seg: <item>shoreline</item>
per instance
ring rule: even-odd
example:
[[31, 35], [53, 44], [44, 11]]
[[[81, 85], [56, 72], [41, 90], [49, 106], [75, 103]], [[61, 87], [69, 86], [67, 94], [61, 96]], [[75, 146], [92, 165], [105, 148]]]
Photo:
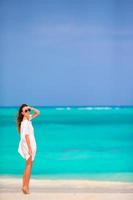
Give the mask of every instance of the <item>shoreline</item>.
[[[102, 173], [104, 174], [92, 174], [88, 176], [87, 174], [83, 176], [79, 176], [71, 174], [72, 175], [68, 174], [63, 176], [64, 175], [38, 175], [32, 174], [31, 177], [32, 179], [47, 180], [74, 180], [76, 181], [85, 180], [106, 182], [115, 182], [132, 183], [133, 185], [133, 173], [115, 173], [111, 174], [107, 173]], [[19, 175], [21, 174], [0, 174], [0, 178], [18, 178], [22, 178], [22, 175], [24, 174]]]

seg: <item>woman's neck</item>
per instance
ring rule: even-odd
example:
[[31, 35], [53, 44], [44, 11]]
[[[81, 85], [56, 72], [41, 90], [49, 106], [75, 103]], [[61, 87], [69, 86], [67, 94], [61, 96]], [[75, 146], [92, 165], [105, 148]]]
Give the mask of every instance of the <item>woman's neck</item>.
[[23, 117], [23, 120], [30, 120], [26, 117]]

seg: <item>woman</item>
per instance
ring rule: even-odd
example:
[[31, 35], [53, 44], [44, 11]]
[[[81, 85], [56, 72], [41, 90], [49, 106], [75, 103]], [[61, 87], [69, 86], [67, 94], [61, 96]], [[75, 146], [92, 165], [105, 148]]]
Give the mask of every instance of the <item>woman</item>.
[[[33, 162], [36, 154], [36, 141], [34, 135], [34, 128], [33, 128], [31, 120], [36, 117], [40, 114], [40, 112], [39, 110], [29, 106], [26, 104], [22, 104], [20, 108], [19, 109], [17, 117], [17, 123], [18, 131], [20, 134], [20, 140], [19, 144], [18, 151], [23, 158], [26, 159], [26, 165], [23, 177], [23, 181], [22, 192], [25, 194], [29, 194], [29, 184], [31, 171], [32, 165]], [[30, 112], [31, 110], [35, 112], [31, 116]]]

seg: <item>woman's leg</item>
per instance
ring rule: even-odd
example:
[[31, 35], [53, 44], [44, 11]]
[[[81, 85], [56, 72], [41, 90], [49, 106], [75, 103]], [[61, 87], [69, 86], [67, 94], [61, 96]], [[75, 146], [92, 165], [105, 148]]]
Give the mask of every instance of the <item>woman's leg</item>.
[[30, 155], [30, 158], [26, 161], [26, 165], [23, 177], [23, 190], [27, 191], [28, 193], [29, 187], [30, 178], [32, 166], [32, 158]]

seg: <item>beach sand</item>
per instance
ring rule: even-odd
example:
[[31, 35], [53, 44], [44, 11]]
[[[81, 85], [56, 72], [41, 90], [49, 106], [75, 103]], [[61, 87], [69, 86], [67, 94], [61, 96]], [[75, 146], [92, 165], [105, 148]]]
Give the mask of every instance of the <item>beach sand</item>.
[[21, 191], [21, 186], [22, 180], [21, 178], [11, 177], [5, 177], [1, 176], [0, 179], [0, 200], [6, 200], [4, 199], [13, 200], [19, 200], [23, 199], [34, 200], [38, 199], [45, 200], [99, 200], [129, 200], [133, 199], [133, 183], [125, 182], [102, 181], [84, 180], [68, 180], [60, 179], [62, 180], [56, 179], [52, 180], [40, 179], [31, 178], [30, 183], [30, 194], [28, 195], [24, 195]]

